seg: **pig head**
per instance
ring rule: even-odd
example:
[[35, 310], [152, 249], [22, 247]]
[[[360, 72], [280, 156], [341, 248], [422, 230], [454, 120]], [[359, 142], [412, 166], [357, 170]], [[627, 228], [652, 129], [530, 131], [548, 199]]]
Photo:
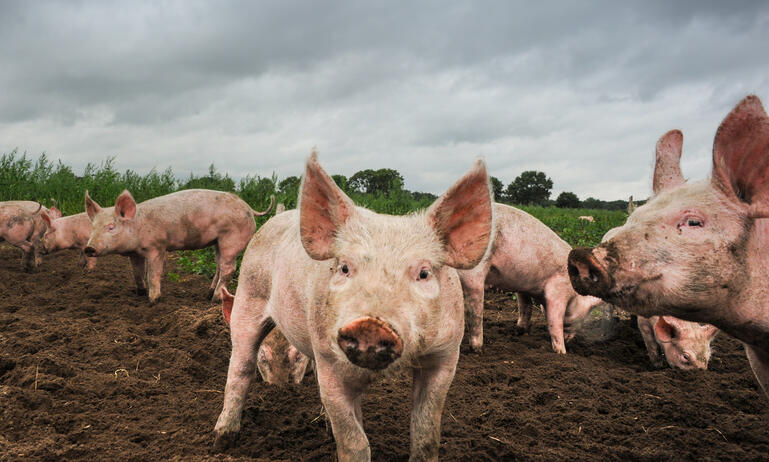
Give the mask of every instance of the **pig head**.
[[765, 218], [769, 217], [769, 119], [757, 96], [748, 96], [736, 106], [721, 124], [715, 136], [711, 180], [686, 184], [679, 167], [683, 138], [680, 131], [674, 130], [664, 135], [657, 144], [654, 177], [654, 196], [644, 205], [638, 208], [612, 238], [593, 249], [574, 249], [569, 256], [569, 273], [574, 288], [580, 293], [594, 295], [642, 316], [671, 315], [685, 320], [709, 323], [744, 342], [754, 371], [766, 392], [769, 385], [769, 246], [769, 227]]

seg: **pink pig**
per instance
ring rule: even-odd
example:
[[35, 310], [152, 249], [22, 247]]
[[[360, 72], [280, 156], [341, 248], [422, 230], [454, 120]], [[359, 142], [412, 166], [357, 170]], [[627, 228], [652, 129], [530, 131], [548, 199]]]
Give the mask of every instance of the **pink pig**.
[[0, 242], [5, 241], [12, 245], [21, 249], [25, 255], [23, 259], [26, 272], [30, 272], [39, 266], [41, 261], [40, 254], [40, 240], [46, 231], [47, 227], [42, 217], [42, 212], [47, 212], [54, 217], [61, 217], [61, 212], [54, 206], [49, 210], [39, 203], [31, 201], [9, 201], [0, 203]]
[[[297, 350], [278, 329], [273, 329], [262, 342], [257, 355], [257, 367], [261, 376], [266, 383], [277, 385], [284, 385], [289, 383], [300, 384], [304, 376], [311, 359]], [[222, 285], [222, 308], [225, 321], [229, 326], [234, 300], [234, 296]]]
[[149, 293], [149, 301], [154, 304], [160, 296], [160, 287], [166, 250], [198, 249], [214, 245], [216, 252], [217, 270], [211, 285], [211, 293], [214, 301], [220, 300], [221, 286], [226, 286], [235, 271], [236, 255], [246, 247], [256, 228], [254, 217], [267, 214], [274, 203], [273, 196], [270, 207], [264, 212], [254, 212], [247, 203], [233, 193], [199, 189], [180, 191], [144, 201], [138, 205], [127, 190], [118, 197], [114, 207], [103, 209], [85, 193], [86, 211], [92, 223], [92, 232], [84, 252], [89, 257], [115, 253], [130, 256], [138, 294]]
[[61, 250], [68, 249], [81, 249], [80, 264], [90, 270], [94, 268], [96, 263], [96, 257], [88, 257], [82, 252], [85, 248], [89, 239], [91, 232], [91, 221], [85, 212], [65, 217], [55, 218], [48, 212], [43, 211], [41, 216], [47, 227], [47, 231], [43, 236], [41, 242], [41, 249], [42, 253], [47, 254]]
[[653, 365], [660, 368], [663, 364], [662, 353], [670, 366], [686, 370], [691, 369], [707, 369], [711, 353], [710, 344], [718, 332], [717, 328], [710, 325], [686, 321], [670, 316], [653, 316], [649, 319], [638, 315], [637, 323], [647, 349], [648, 354]]
[[569, 256], [569, 270], [573, 286], [578, 292], [597, 296], [642, 316], [671, 315], [685, 320], [712, 324], [743, 342], [752, 368], [765, 393], [769, 393], [769, 260], [769, 165], [769, 118], [757, 97], [750, 95], [740, 102], [722, 122], [715, 136], [711, 180], [686, 184], [680, 169], [683, 135], [676, 130], [667, 133], [657, 143], [654, 179], [654, 196], [630, 216], [627, 222], [611, 239], [592, 249], [574, 249]]
[[477, 352], [483, 346], [483, 314], [484, 288], [490, 286], [517, 292], [519, 310], [518, 331], [529, 331], [533, 299], [543, 300], [553, 350], [565, 355], [564, 327], [567, 331], [566, 340], [570, 339], [575, 333], [573, 326], [586, 315], [594, 305], [601, 303], [600, 299], [578, 295], [572, 288], [566, 266], [568, 256], [571, 246], [560, 238], [554, 231], [526, 212], [510, 206], [494, 203], [495, 229], [494, 242], [489, 252], [474, 269], [459, 271], [465, 297], [467, 329], [471, 348]]
[[222, 412], [215, 426], [215, 448], [220, 450], [231, 444], [239, 431], [242, 410], [257, 360], [255, 351], [275, 325], [299, 351], [314, 359], [320, 394], [336, 440], [338, 461], [368, 461], [371, 457], [369, 443], [363, 428], [361, 398], [369, 383], [384, 375], [405, 369], [412, 373], [411, 460], [437, 461], [440, 437], [440, 421], [447, 392], [454, 376], [464, 329], [462, 288], [455, 268], [470, 269], [482, 259], [491, 238], [492, 222], [491, 196], [486, 168], [481, 161], [425, 212], [401, 216], [382, 215], [354, 205], [320, 166], [314, 152], [307, 163], [300, 191], [298, 209], [277, 214], [258, 230], [245, 253], [231, 319], [232, 350]]

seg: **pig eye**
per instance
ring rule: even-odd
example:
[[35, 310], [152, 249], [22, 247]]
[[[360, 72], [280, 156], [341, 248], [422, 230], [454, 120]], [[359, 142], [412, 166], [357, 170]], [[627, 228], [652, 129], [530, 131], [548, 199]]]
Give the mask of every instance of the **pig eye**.
[[349, 276], [350, 272], [350, 269], [347, 263], [341, 263], [338, 268], [338, 271], [347, 276]]
[[691, 357], [688, 353], [684, 352], [682, 355], [682, 360], [686, 363], [688, 364], [691, 363]]
[[701, 227], [702, 225], [702, 221], [698, 219], [694, 218], [690, 218], [688, 219], [687, 220], [687, 225], [693, 227], [698, 226], [696, 227]]
[[426, 269], [421, 269], [419, 273], [419, 279], [423, 280], [427, 279], [429, 275], [429, 271]]
[[679, 223], [678, 228], [685, 227], [683, 226], [690, 227], [703, 227], [703, 220], [696, 216], [687, 216]]
[[113, 231], [115, 228], [115, 224], [113, 223], [111, 223], [107, 225], [107, 231]]

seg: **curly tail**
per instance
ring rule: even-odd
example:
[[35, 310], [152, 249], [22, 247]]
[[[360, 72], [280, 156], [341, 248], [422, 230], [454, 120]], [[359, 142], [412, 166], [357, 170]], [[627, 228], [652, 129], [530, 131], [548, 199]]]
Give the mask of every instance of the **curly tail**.
[[256, 216], [263, 216], [269, 214], [272, 210], [275, 203], [275, 199], [274, 195], [271, 195], [270, 198], [271, 201], [269, 206], [265, 211], [261, 212], [255, 211], [257, 210], [252, 209], [252, 211], [255, 215]]

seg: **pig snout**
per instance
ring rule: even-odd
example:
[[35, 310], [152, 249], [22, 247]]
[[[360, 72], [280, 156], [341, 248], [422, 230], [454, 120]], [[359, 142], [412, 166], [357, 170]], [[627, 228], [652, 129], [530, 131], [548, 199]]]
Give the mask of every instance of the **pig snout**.
[[378, 370], [384, 369], [401, 356], [403, 349], [403, 342], [400, 337], [389, 324], [377, 318], [365, 317], [354, 321], [339, 330], [338, 335], [338, 343], [342, 350], [353, 364], [367, 369]]
[[605, 296], [613, 286], [613, 279], [604, 266], [597, 259], [590, 248], [578, 248], [571, 251], [568, 257], [568, 271], [571, 282], [576, 292], [582, 295], [591, 295], [599, 297]]
[[97, 256], [97, 252], [95, 248], [90, 246], [87, 246], [83, 251], [86, 256], [89, 257], [95, 257]]

